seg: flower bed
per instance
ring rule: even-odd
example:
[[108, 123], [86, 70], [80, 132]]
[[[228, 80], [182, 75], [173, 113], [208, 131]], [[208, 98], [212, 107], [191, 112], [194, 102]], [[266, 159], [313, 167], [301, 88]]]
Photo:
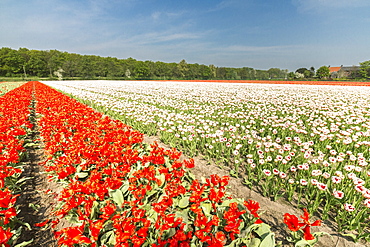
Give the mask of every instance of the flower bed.
[[55, 212], [56, 219], [50, 219], [51, 226], [55, 226], [61, 218], [67, 218], [76, 225], [62, 229], [56, 233], [60, 245], [71, 246], [78, 244], [87, 244], [93, 246], [239, 246], [247, 245], [260, 246], [275, 246], [274, 235], [260, 219], [258, 214], [259, 204], [251, 200], [247, 201], [231, 198], [225, 191], [229, 178], [215, 175], [200, 182], [188, 170], [195, 165], [192, 160], [179, 160], [181, 153], [175, 150], [165, 150], [155, 145], [149, 147], [142, 143], [143, 134], [120, 122], [102, 114], [40, 83], [35, 82], [36, 111], [39, 116], [38, 123], [47, 158], [45, 166], [51, 177], [66, 184], [59, 196], [59, 204]]
[[222, 167], [229, 166], [231, 176], [243, 178], [246, 185], [275, 200], [283, 198], [302, 208], [307, 208], [311, 214], [319, 212], [321, 218], [336, 221], [338, 231], [348, 233], [356, 240], [363, 238], [370, 240], [369, 218], [370, 206], [370, 173], [368, 165], [370, 161], [370, 142], [369, 87], [352, 87], [301, 85], [278, 85], [166, 82], [90, 82], [49, 82], [54, 86], [63, 91], [71, 94], [95, 108], [118, 119], [149, 135], [159, 135], [162, 141], [186, 151], [191, 157], [199, 153], [216, 162]]
[[25, 137], [32, 127], [28, 118], [30, 113], [31, 95], [32, 88], [28, 85], [24, 85], [7, 93], [0, 98], [0, 246], [5, 246], [15, 243], [21, 232], [20, 227], [16, 224], [18, 221], [16, 217], [17, 211], [15, 204], [20, 192], [20, 186], [22, 181], [18, 179], [22, 171], [22, 167], [20, 163], [21, 158], [25, 151], [23, 146]]
[[[177, 83], [177, 81], [186, 82], [205, 82], [212, 83], [210, 82], [223, 83], [242, 83], [263, 84], [284, 84], [303, 85], [326, 85], [347, 86], [370, 86], [370, 82], [368, 81], [295, 81], [273, 80], [195, 80], [197, 81], [191, 80], [176, 80]], [[174, 82], [172, 81], [168, 81], [164, 80], [164, 82]]]
[[1, 96], [10, 91], [24, 84], [24, 82], [0, 82], [0, 96]]

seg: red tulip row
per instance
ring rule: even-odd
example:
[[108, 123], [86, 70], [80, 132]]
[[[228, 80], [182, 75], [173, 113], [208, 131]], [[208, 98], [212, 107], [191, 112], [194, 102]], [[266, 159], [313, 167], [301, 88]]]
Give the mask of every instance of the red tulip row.
[[0, 246], [11, 244], [17, 236], [12, 231], [16, 227], [14, 221], [17, 214], [16, 212], [15, 203], [18, 196], [17, 180], [22, 172], [21, 168], [19, 165], [21, 155], [25, 150], [23, 146], [25, 136], [32, 126], [28, 118], [30, 114], [30, 106], [32, 97], [31, 93], [33, 89], [28, 85], [24, 85], [11, 91], [0, 97]]
[[251, 200], [232, 199], [225, 191], [229, 178], [215, 175], [201, 182], [195, 179], [188, 169], [194, 166], [193, 160], [180, 160], [181, 153], [175, 150], [166, 150], [156, 145], [149, 147], [142, 143], [144, 135], [121, 122], [112, 119], [41, 83], [34, 82], [36, 103], [36, 112], [41, 116], [38, 120], [41, 138], [45, 145], [46, 160], [44, 164], [47, 172], [57, 180], [64, 181], [66, 185], [60, 193], [58, 205], [55, 210], [56, 219], [49, 221], [54, 227], [61, 218], [67, 218], [78, 224], [55, 232], [60, 246], [74, 246], [79, 243], [94, 246], [222, 246], [231, 243], [241, 247], [257, 241], [274, 244], [274, 235], [270, 232], [269, 227], [260, 220], [258, 214], [259, 204]]

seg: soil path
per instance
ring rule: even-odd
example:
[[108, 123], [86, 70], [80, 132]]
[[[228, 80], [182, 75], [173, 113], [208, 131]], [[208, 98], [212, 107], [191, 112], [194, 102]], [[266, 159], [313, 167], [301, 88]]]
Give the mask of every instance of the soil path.
[[27, 246], [44, 247], [53, 247], [57, 245], [52, 229], [49, 227], [45, 229], [35, 226], [34, 223], [40, 223], [50, 218], [55, 201], [55, 193], [53, 193], [58, 187], [56, 184], [48, 180], [42, 165], [40, 165], [44, 158], [44, 154], [41, 143], [38, 140], [39, 135], [35, 113], [35, 103], [33, 100], [30, 120], [34, 126], [31, 133], [27, 137], [25, 143], [26, 143], [27, 157], [24, 163], [24, 170], [22, 174], [22, 178], [27, 178], [26, 182], [22, 187], [22, 191], [17, 201], [20, 211], [18, 217], [21, 221], [29, 224], [30, 228], [24, 228], [20, 238], [17, 242], [21, 243], [25, 241], [29, 241], [33, 239], [32, 243]]

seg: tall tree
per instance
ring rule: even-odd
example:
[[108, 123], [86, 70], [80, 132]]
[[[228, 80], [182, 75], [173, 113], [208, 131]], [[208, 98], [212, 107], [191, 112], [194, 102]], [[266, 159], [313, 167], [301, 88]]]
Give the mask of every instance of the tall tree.
[[307, 68], [300, 68], [296, 70], [296, 73], [299, 73], [304, 75], [304, 78], [311, 78], [315, 75], [314, 70], [314, 69], [312, 66], [309, 71]]
[[212, 64], [208, 66], [210, 70], [210, 79], [212, 79], [216, 78], [217, 74], [217, 69], [215, 65]]
[[0, 51], [0, 74], [5, 76], [9, 76], [20, 75], [24, 73], [23, 69], [26, 61], [26, 58], [21, 55], [17, 50], [14, 50], [10, 48], [2, 48]]
[[188, 75], [189, 71], [189, 66], [187, 62], [186, 63], [185, 59], [182, 59], [178, 65], [178, 70], [180, 74], [180, 77], [184, 79], [187, 79], [189, 74]]
[[287, 75], [287, 71], [279, 69], [280, 68], [271, 68], [267, 71], [269, 75], [270, 80], [271, 79], [285, 79]]
[[316, 72], [317, 77], [321, 78], [319, 79], [324, 79], [329, 77], [330, 75], [330, 69], [326, 66], [321, 66]]
[[134, 74], [135, 78], [140, 79], [147, 79], [149, 75], [149, 68], [147, 63], [141, 61], [137, 61], [136, 64], [134, 71]]
[[364, 78], [369, 78], [370, 76], [370, 59], [369, 61], [365, 61], [358, 64], [360, 64], [360, 72], [359, 70], [360, 75]]

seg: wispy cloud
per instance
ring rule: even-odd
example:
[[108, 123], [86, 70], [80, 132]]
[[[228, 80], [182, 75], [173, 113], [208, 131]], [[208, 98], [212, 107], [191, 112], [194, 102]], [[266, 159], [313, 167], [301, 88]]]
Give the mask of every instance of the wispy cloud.
[[326, 12], [337, 9], [350, 9], [362, 7], [370, 6], [370, 1], [368, 0], [350, 0], [352, 1], [346, 0], [292, 0], [292, 3], [297, 6], [298, 10], [303, 12], [308, 11], [322, 12]]
[[157, 21], [168, 21], [169, 19], [173, 19], [178, 18], [182, 16], [183, 16], [184, 12], [183, 11], [177, 12], [170, 12], [160, 11], [156, 11], [151, 14], [151, 16], [152, 20]]
[[250, 1], [248, 0], [242, 0], [244, 1], [236, 0], [224, 0], [222, 1], [214, 6], [213, 6], [207, 11], [211, 12], [216, 11], [220, 11], [229, 8], [241, 8], [246, 6], [250, 6]]
[[248, 46], [238, 45], [234, 45], [232, 46], [224, 47], [225, 51], [232, 52], [243, 52], [247, 53], [256, 52], [270, 52], [268, 53], [275, 52], [286, 52], [290, 50], [295, 50], [302, 49], [302, 46], [298, 45], [294, 45], [276, 46]]
[[147, 33], [143, 35], [135, 36], [135, 40], [139, 41], [139, 43], [144, 44], [150, 44], [173, 41], [180, 40], [180, 41], [192, 39], [199, 39], [203, 35], [199, 33], [184, 32], [184, 33], [178, 32], [180, 33], [172, 33], [167, 31], [165, 32], [157, 32]]

